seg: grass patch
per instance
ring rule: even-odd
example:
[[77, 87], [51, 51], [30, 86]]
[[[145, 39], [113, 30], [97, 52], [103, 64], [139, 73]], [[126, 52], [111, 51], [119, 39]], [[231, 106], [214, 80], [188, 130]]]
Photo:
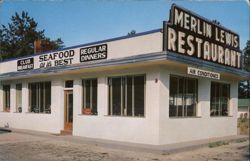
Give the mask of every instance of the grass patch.
[[238, 143], [245, 142], [249, 140], [247, 139], [239, 139], [234, 142]]
[[229, 142], [223, 141], [216, 141], [218, 142], [209, 143], [209, 147], [212, 148], [220, 146], [227, 145], [229, 144]]

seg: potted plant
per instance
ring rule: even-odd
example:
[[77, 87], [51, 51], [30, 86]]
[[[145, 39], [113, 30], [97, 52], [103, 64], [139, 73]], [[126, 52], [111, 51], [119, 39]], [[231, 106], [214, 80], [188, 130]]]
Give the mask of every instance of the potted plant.
[[6, 107], [5, 110], [5, 112], [10, 112], [10, 107]]
[[82, 114], [85, 115], [92, 115], [93, 113], [92, 114], [92, 109], [88, 107], [86, 107], [82, 109]]

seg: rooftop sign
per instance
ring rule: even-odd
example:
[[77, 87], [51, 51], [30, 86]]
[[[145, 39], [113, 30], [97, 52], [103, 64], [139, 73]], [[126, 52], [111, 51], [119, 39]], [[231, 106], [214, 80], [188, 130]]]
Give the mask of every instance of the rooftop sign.
[[45, 54], [37, 55], [31, 58], [26, 58], [18, 60], [17, 61], [16, 66], [17, 64], [17, 71], [31, 70], [33, 69], [54, 67], [63, 66], [81, 63], [89, 61], [96, 61], [104, 59], [107, 59], [108, 55], [108, 45], [106, 44], [99, 44], [101, 45], [90, 46], [82, 48], [76, 48], [61, 50], [62, 51], [49, 52]]
[[220, 64], [237, 68], [241, 68], [241, 52], [239, 46], [240, 44], [239, 39], [239, 35], [237, 34], [198, 15], [173, 4], [171, 8], [170, 16], [170, 20], [166, 25], [164, 22], [164, 50], [170, 51], [204, 60], [209, 61]]
[[82, 48], [80, 50], [80, 62], [92, 61], [96, 60], [105, 59], [107, 58], [107, 44], [103, 44], [95, 46], [94, 46]]
[[34, 58], [25, 58], [27, 59], [22, 59], [17, 61], [17, 70], [20, 71], [34, 69]]

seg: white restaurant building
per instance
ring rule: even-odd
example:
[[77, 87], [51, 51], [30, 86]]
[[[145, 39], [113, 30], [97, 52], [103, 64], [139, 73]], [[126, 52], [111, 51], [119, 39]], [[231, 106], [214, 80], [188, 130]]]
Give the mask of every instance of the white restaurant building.
[[89, 138], [156, 145], [160, 145], [227, 136], [237, 135], [238, 81], [250, 79], [250, 74], [241, 68], [241, 53], [239, 47], [239, 36], [235, 33], [204, 18], [192, 12], [177, 6], [173, 5], [171, 9], [170, 22], [163, 22], [163, 28], [129, 36], [120, 37], [76, 46], [5, 61], [0, 63], [0, 128], [8, 124], [12, 128], [33, 130], [54, 133], [61, 133], [61, 131], [72, 131], [72, 135]]

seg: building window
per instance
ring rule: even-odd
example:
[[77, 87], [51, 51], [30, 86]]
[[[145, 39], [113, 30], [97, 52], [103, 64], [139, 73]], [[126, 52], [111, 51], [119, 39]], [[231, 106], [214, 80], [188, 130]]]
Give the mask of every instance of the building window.
[[137, 76], [130, 76], [116, 77], [110, 78], [108, 79], [109, 85], [109, 109], [108, 113], [109, 115], [122, 116], [130, 116], [143, 117], [144, 115], [144, 111], [145, 101], [144, 103], [145, 97], [145, 76], [143, 75], [139, 75]]
[[3, 108], [4, 106], [3, 111], [6, 112], [10, 112], [10, 85], [3, 85]]
[[73, 80], [66, 80], [65, 83], [65, 88], [73, 88]]
[[29, 112], [40, 113], [51, 113], [51, 82], [41, 82], [37, 83], [29, 83]]
[[228, 111], [230, 96], [230, 86], [231, 85], [227, 84], [213, 82], [211, 84], [211, 93], [210, 112], [210, 116], [228, 116]]
[[83, 103], [82, 114], [89, 115], [97, 115], [97, 79], [87, 79], [82, 81], [83, 89]]
[[22, 84], [16, 84], [16, 112], [17, 112], [21, 113], [22, 111]]
[[198, 80], [196, 79], [184, 77], [176, 76], [172, 76], [171, 74], [170, 79], [170, 89], [169, 108], [169, 116], [172, 117], [191, 117], [196, 116], [196, 111], [198, 96]]

